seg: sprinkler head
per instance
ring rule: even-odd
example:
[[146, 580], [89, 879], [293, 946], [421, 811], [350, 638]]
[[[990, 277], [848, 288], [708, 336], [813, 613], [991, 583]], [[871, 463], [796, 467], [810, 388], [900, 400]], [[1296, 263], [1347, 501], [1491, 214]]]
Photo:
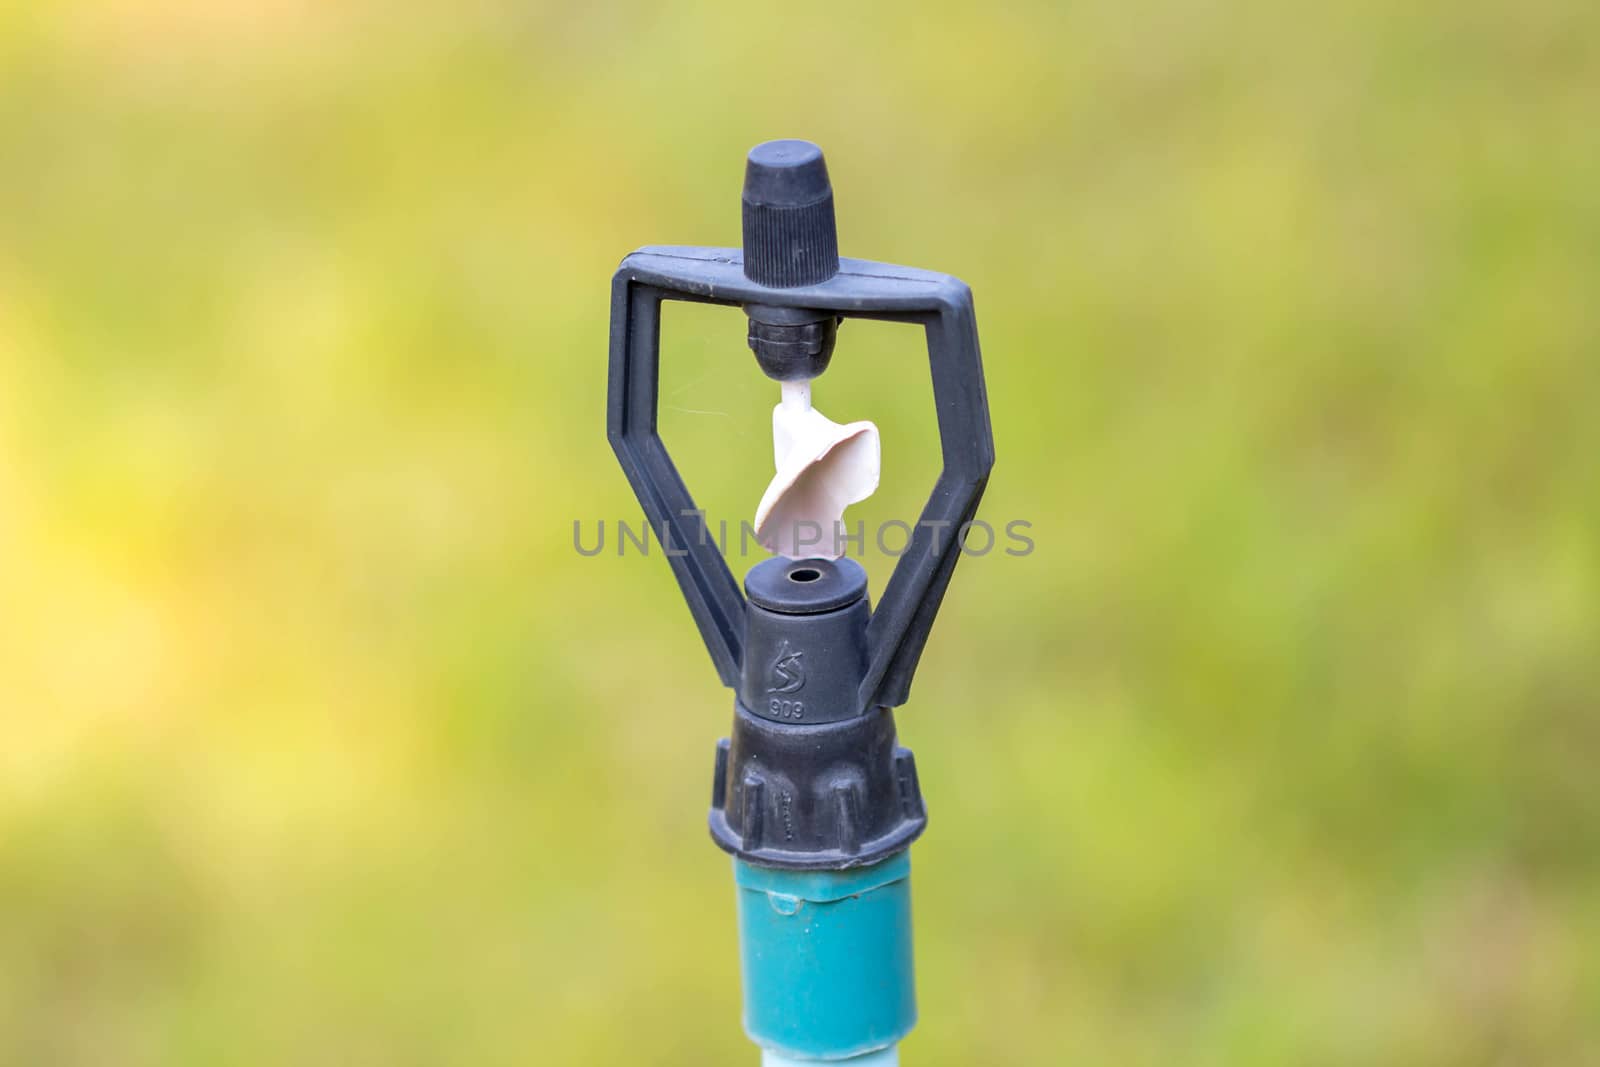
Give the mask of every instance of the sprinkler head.
[[[940, 528], [958, 529], [972, 519], [994, 459], [972, 293], [959, 279], [938, 272], [839, 256], [831, 186], [821, 150], [803, 141], [760, 144], [747, 157], [743, 204], [744, 248], [643, 247], [624, 259], [613, 278], [607, 434], [653, 529], [657, 528], [686, 603], [723, 684], [736, 689], [745, 676], [750, 614], [760, 606], [743, 594], [692, 495], [673, 464], [658, 426], [663, 305], [673, 300], [743, 309], [761, 368], [782, 383], [784, 400], [774, 417], [775, 479], [763, 517], [780, 521], [849, 505], [870, 490], [880, 469], [877, 436], [868, 424], [828, 424], [811, 410], [808, 385], [827, 365], [834, 330], [845, 317], [902, 323], [924, 336], [940, 439], [941, 469], [913, 534], [873, 610], [867, 636], [867, 666], [847, 707], [814, 708], [774, 688], [783, 729], [821, 725], [840, 713], [863, 718], [906, 702], [917, 664], [961, 553], [956, 537], [937, 535]], [[871, 857], [864, 846], [862, 855], [838, 866], [852, 866]], [[819, 551], [795, 540], [789, 551]], [[806, 811], [783, 809], [798, 820]]]

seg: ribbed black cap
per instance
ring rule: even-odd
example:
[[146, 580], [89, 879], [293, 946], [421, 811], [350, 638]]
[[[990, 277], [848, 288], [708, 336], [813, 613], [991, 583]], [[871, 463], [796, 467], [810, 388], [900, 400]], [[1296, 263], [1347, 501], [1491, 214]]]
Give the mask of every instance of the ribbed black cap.
[[819, 146], [804, 140], [775, 140], [758, 145], [749, 152], [742, 200], [744, 264], [745, 276], [758, 284], [778, 288], [817, 284], [834, 276], [840, 267], [832, 190], [823, 156]]

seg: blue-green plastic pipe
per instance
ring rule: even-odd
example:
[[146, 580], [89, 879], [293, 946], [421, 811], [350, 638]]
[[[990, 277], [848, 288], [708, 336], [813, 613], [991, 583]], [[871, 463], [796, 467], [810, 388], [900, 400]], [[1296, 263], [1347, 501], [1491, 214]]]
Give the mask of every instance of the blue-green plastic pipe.
[[908, 850], [868, 867], [844, 871], [798, 871], [761, 867], [735, 859], [746, 1033], [763, 1049], [764, 1067], [791, 1067], [843, 1061], [850, 1067], [889, 1067], [899, 1062], [895, 1047], [916, 1022], [913, 970]]
[[816, 1067], [820, 1064], [831, 1064], [835, 1067], [899, 1067], [899, 1058], [897, 1048], [891, 1047], [884, 1050], [845, 1060], [823, 1061], [811, 1059], [796, 1059], [768, 1050], [763, 1052], [762, 1067]]

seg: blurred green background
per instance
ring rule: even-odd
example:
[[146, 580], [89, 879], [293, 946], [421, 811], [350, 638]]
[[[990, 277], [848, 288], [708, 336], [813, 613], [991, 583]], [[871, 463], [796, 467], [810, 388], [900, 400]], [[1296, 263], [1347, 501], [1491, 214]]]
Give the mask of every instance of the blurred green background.
[[[576, 555], [571, 524], [639, 515], [603, 437], [608, 278], [622, 254], [645, 243], [736, 244], [743, 152], [771, 136], [808, 136], [828, 151], [846, 254], [953, 271], [976, 290], [999, 459], [982, 514], [1034, 523], [1035, 554], [968, 561], [957, 575], [900, 729], [918, 756], [933, 823], [915, 852], [921, 1021], [907, 1064], [1600, 1064], [1600, 9], [1590, 0], [739, 5], [116, 1], [7, 5], [0, 12], [0, 1064], [753, 1064], [741, 1032], [730, 869], [703, 829], [712, 753], [730, 712], [663, 560]], [[771, 387], [754, 368], [737, 312], [669, 308], [662, 430], [714, 518], [749, 516], [768, 476]], [[887, 325], [849, 324], [817, 402], [837, 419], [876, 417], [885, 432], [885, 489], [859, 516], [913, 518], [934, 473], [932, 410], [918, 336]]]

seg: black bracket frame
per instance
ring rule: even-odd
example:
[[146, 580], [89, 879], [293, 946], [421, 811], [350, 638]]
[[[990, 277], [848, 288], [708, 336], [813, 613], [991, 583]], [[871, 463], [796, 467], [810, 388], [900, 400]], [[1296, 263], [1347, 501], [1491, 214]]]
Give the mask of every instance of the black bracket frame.
[[677, 300], [732, 306], [751, 304], [830, 311], [844, 317], [920, 324], [925, 328], [943, 465], [922, 514], [868, 625], [869, 666], [859, 691], [860, 709], [898, 706], [907, 700], [912, 677], [961, 551], [957, 534], [974, 516], [995, 458], [971, 290], [950, 275], [863, 260], [841, 259], [839, 272], [822, 284], [770, 289], [747, 279], [740, 249], [650, 246], [626, 256], [613, 278], [607, 435], [653, 530], [673, 547], [668, 559], [724, 686], [738, 687], [743, 653], [745, 598], [658, 434], [657, 419], [662, 301]]

